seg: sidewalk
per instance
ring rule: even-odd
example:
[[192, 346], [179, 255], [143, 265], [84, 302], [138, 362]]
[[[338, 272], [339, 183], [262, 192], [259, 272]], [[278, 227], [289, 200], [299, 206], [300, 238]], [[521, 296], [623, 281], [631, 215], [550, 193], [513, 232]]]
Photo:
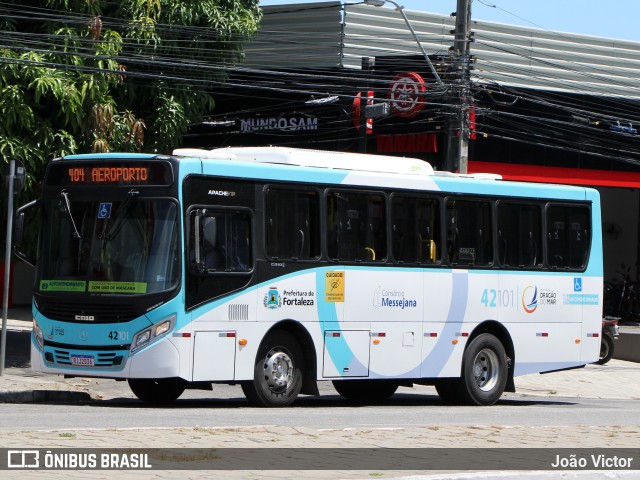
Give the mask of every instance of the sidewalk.
[[8, 309], [7, 322], [8, 331], [31, 331], [33, 318], [30, 306], [21, 306]]

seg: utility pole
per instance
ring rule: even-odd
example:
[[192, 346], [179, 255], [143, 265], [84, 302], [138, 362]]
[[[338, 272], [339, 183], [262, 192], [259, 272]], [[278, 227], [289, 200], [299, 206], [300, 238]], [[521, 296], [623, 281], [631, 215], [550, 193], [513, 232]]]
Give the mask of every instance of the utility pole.
[[451, 66], [452, 80], [450, 101], [453, 106], [453, 118], [449, 121], [449, 125], [445, 169], [452, 172], [467, 173], [468, 159], [469, 124], [468, 120], [469, 108], [471, 103], [470, 92], [470, 43], [471, 9], [470, 0], [457, 0], [457, 9], [455, 15], [456, 20], [454, 33], [455, 37], [452, 49], [452, 62]]
[[366, 73], [366, 80], [361, 93], [360, 92], [359, 107], [359, 132], [358, 151], [361, 153], [367, 153], [368, 134], [372, 126], [372, 121], [366, 115], [367, 108], [369, 105], [369, 101], [373, 102], [373, 99], [369, 97], [369, 93], [374, 94], [371, 90], [371, 76], [372, 76], [375, 63], [375, 57], [362, 57], [361, 62], [361, 70]]

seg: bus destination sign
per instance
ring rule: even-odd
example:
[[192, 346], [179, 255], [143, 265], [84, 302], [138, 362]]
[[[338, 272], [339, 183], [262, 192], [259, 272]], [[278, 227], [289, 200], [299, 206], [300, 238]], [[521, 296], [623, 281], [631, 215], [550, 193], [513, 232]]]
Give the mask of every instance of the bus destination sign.
[[129, 162], [72, 163], [62, 163], [51, 165], [47, 183], [51, 185], [66, 186], [79, 186], [83, 185], [102, 186], [167, 186], [173, 184], [172, 166], [166, 162], [150, 162], [128, 161]]
[[69, 181], [73, 184], [79, 183], [100, 184], [108, 183], [146, 185], [149, 181], [149, 166], [145, 167], [68, 167], [68, 173]]

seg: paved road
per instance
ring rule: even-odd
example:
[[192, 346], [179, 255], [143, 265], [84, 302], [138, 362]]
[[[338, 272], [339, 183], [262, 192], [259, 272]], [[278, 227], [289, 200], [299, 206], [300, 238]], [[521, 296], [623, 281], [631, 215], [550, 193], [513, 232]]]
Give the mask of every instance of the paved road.
[[204, 425], [211, 427], [229, 427], [263, 425], [273, 425], [319, 429], [362, 428], [409, 428], [419, 424], [482, 426], [499, 425], [504, 426], [530, 426], [535, 427], [564, 425], [617, 426], [638, 424], [640, 417], [640, 402], [634, 400], [530, 396], [508, 394], [495, 406], [487, 408], [444, 405], [433, 389], [428, 387], [402, 388], [391, 400], [379, 405], [353, 406], [343, 400], [327, 385], [321, 397], [301, 397], [292, 408], [283, 410], [252, 408], [244, 398], [239, 387], [216, 386], [213, 392], [192, 391], [169, 407], [149, 407], [133, 398], [131, 394], [113, 399], [93, 401], [86, 405], [0, 404], [0, 431], [22, 431], [47, 429], [130, 428], [192, 428]]

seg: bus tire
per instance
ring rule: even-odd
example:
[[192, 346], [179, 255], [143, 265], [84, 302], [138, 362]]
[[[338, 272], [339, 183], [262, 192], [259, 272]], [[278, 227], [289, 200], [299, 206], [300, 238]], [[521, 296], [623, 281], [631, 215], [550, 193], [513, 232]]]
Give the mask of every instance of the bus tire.
[[462, 376], [459, 390], [464, 403], [486, 406], [496, 403], [504, 391], [508, 377], [507, 356], [502, 344], [493, 334], [483, 333], [474, 338], [467, 347], [463, 355]]
[[600, 365], [603, 365], [610, 361], [613, 356], [614, 350], [614, 342], [612, 338], [607, 335], [602, 335], [601, 341], [601, 345], [599, 359], [596, 363]]
[[177, 378], [168, 378], [166, 379], [128, 379], [129, 387], [137, 398], [147, 403], [154, 404], [170, 403], [176, 400], [185, 391], [185, 382]]
[[293, 403], [302, 389], [304, 365], [304, 358], [300, 345], [292, 335], [285, 331], [275, 331], [264, 340], [258, 352], [254, 369], [254, 380], [249, 382], [243, 382], [241, 386], [246, 398], [255, 405], [265, 407], [284, 407]]
[[335, 389], [341, 396], [349, 400], [358, 402], [371, 401], [382, 401], [392, 396], [396, 391], [398, 387], [398, 383], [394, 381], [384, 380], [341, 380], [332, 382]]

